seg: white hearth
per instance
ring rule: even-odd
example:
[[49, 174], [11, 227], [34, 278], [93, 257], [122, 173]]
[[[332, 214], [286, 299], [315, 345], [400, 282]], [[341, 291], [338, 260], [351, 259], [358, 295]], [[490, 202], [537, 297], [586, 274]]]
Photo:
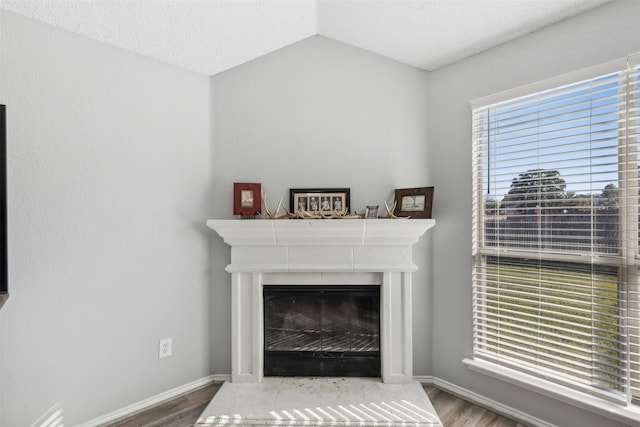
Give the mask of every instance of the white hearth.
[[412, 318], [411, 275], [417, 268], [412, 259], [412, 246], [436, 221], [432, 219], [348, 219], [342, 220], [208, 220], [207, 225], [218, 233], [231, 248], [231, 262], [226, 269], [232, 276], [232, 383], [257, 383], [263, 380], [264, 331], [262, 298], [264, 285], [363, 285], [380, 286], [380, 326], [381, 376], [384, 383], [413, 383], [412, 360]]
[[422, 386], [417, 381], [410, 384], [385, 384], [374, 378], [295, 378], [267, 377], [260, 383], [224, 383], [196, 422], [196, 427], [227, 427], [231, 426], [272, 427], [346, 427], [350, 426], [367, 427], [444, 427]]

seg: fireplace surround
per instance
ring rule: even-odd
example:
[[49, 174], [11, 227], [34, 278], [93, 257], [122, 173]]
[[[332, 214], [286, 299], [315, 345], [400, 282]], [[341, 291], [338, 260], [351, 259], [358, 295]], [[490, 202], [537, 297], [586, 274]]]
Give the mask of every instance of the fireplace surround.
[[432, 219], [347, 219], [341, 220], [208, 220], [207, 225], [218, 233], [231, 248], [231, 262], [225, 269], [231, 274], [232, 298], [232, 365], [231, 380], [235, 383], [253, 383], [262, 381], [264, 374], [265, 339], [264, 334], [264, 289], [269, 286], [288, 287], [314, 286], [347, 287], [375, 287], [379, 288], [380, 318], [380, 375], [384, 383], [409, 383], [413, 382], [412, 359], [412, 324], [411, 273], [417, 269], [412, 259], [412, 246], [436, 221]]

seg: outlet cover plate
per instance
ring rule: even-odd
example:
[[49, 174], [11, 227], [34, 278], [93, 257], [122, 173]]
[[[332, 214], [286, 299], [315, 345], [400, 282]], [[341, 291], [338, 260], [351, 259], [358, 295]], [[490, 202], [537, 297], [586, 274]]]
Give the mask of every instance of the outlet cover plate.
[[172, 338], [164, 338], [166, 339], [161, 339], [159, 342], [159, 358], [163, 358], [168, 357], [172, 355]]

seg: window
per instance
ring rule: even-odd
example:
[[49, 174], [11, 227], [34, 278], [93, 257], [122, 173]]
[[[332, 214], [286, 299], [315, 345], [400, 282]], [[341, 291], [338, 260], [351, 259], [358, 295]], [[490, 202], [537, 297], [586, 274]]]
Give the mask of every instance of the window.
[[569, 83], [545, 83], [545, 90], [496, 102], [483, 103], [473, 110], [474, 177], [473, 246], [474, 263], [473, 282], [474, 359], [504, 367], [624, 405], [640, 405], [640, 298], [639, 287], [640, 267], [639, 200], [640, 163], [639, 136], [640, 112], [638, 63], [627, 59], [624, 66]]

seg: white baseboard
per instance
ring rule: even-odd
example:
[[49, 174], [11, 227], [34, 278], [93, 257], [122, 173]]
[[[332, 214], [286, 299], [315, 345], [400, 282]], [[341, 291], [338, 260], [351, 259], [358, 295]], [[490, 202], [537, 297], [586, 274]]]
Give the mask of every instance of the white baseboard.
[[210, 377], [212, 377], [214, 382], [220, 382], [231, 381], [231, 374], [215, 374]]
[[433, 385], [449, 393], [462, 398], [473, 403], [526, 425], [541, 427], [558, 427], [531, 415], [491, 399], [438, 378], [430, 376], [414, 376], [416, 380], [423, 384]]
[[94, 427], [118, 420], [119, 419], [130, 416], [148, 409], [153, 406], [181, 395], [195, 390], [208, 385], [214, 382], [223, 381], [227, 380], [225, 375], [210, 375], [175, 388], [143, 400], [112, 412], [93, 419], [77, 426], [78, 427]]

